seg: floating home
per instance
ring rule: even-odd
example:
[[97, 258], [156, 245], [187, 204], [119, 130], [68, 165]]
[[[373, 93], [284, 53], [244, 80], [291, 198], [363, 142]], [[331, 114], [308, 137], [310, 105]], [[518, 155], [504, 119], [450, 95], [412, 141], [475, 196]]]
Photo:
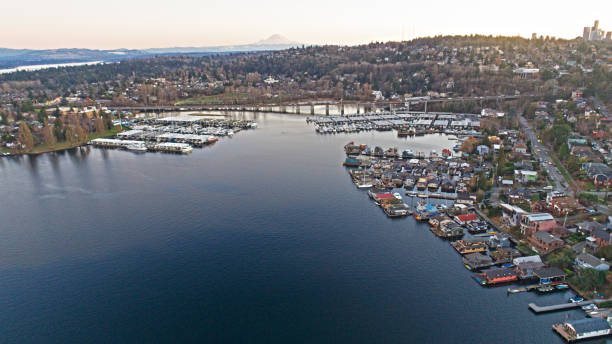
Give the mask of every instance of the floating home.
[[564, 323], [553, 325], [553, 329], [568, 342], [572, 342], [584, 339], [600, 337], [609, 335], [611, 331], [610, 325], [606, 319], [602, 318], [584, 318], [586, 319], [568, 321]]

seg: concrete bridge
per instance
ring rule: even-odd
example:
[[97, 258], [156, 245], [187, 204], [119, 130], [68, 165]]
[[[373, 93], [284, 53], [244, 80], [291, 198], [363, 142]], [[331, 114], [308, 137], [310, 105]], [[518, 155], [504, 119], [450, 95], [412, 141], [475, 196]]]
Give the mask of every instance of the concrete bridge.
[[241, 111], [264, 112], [289, 113], [301, 114], [304, 107], [310, 109], [304, 112], [315, 116], [315, 107], [325, 107], [325, 115], [330, 115], [330, 107], [336, 107], [342, 116], [345, 111], [345, 106], [350, 106], [357, 109], [356, 113], [365, 112], [370, 112], [377, 108], [388, 108], [392, 110], [398, 108], [404, 108], [410, 111], [410, 105], [424, 104], [424, 112], [427, 112], [427, 104], [474, 101], [479, 102], [482, 107], [483, 102], [495, 101], [500, 102], [506, 100], [512, 100], [524, 97], [532, 97], [535, 95], [500, 95], [498, 96], [468, 97], [442, 98], [431, 99], [425, 98], [415, 98], [404, 101], [360, 101], [344, 100], [336, 101], [332, 100], [328, 101], [324, 101], [320, 100], [316, 101], [292, 102], [265, 104], [205, 104], [171, 105], [131, 106], [114, 106], [108, 107], [112, 110], [125, 111], [156, 112], [189, 111]]

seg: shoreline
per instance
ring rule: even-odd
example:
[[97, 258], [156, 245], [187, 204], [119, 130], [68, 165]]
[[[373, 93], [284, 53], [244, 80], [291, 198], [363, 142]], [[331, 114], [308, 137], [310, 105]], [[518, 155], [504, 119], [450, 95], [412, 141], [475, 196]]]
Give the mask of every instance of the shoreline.
[[114, 136], [122, 130], [114, 129], [109, 129], [104, 134], [100, 135], [97, 134], [89, 135], [87, 141], [74, 144], [66, 144], [66, 142], [58, 143], [50, 147], [43, 147], [46, 145], [38, 145], [33, 148], [32, 151], [26, 152], [6, 152], [1, 155], [5, 157], [20, 156], [35, 156], [55, 152], [59, 152], [68, 150], [80, 147], [86, 145], [90, 141], [97, 138], [105, 138]]

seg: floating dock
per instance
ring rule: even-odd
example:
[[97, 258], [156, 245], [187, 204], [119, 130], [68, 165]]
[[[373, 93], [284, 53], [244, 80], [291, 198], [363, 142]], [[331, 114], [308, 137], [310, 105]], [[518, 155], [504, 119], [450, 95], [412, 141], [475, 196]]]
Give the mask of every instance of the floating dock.
[[562, 304], [553, 305], [547, 306], [539, 306], [533, 303], [529, 303], [528, 306], [533, 312], [538, 313], [550, 312], [576, 308], [587, 305], [592, 304], [599, 304], [608, 300], [587, 300], [579, 302], [571, 303], [570, 302]]

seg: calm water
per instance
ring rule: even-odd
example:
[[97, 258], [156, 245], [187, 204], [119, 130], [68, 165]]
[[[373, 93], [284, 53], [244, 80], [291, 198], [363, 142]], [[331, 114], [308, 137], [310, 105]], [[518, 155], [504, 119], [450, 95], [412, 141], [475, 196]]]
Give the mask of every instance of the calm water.
[[89, 62], [77, 62], [71, 63], [49, 64], [31, 65], [21, 66], [5, 69], [0, 69], [0, 74], [4, 74], [11, 73], [19, 71], [35, 71], [39, 70], [52, 68], [69, 67], [76, 66], [93, 65], [105, 63], [102, 61], [91, 61]]
[[568, 300], [568, 292], [539, 297], [532, 293], [506, 295], [506, 287], [483, 289], [474, 282], [451, 246], [434, 236], [425, 225], [410, 219], [390, 220], [368, 200], [367, 194], [355, 188], [341, 164], [344, 154], [341, 146], [350, 141], [426, 151], [455, 145], [443, 135], [399, 140], [391, 132], [320, 136], [298, 116], [259, 115], [259, 130], [243, 132], [190, 155], [143, 154], [93, 148], [43, 156], [0, 159], [0, 176], [3, 199], [0, 206], [0, 342], [26, 343], [113, 342], [394, 343], [493, 343], [562, 343], [550, 328], [555, 321], [583, 317], [581, 310], [535, 316], [527, 309], [527, 303], [551, 304]]

